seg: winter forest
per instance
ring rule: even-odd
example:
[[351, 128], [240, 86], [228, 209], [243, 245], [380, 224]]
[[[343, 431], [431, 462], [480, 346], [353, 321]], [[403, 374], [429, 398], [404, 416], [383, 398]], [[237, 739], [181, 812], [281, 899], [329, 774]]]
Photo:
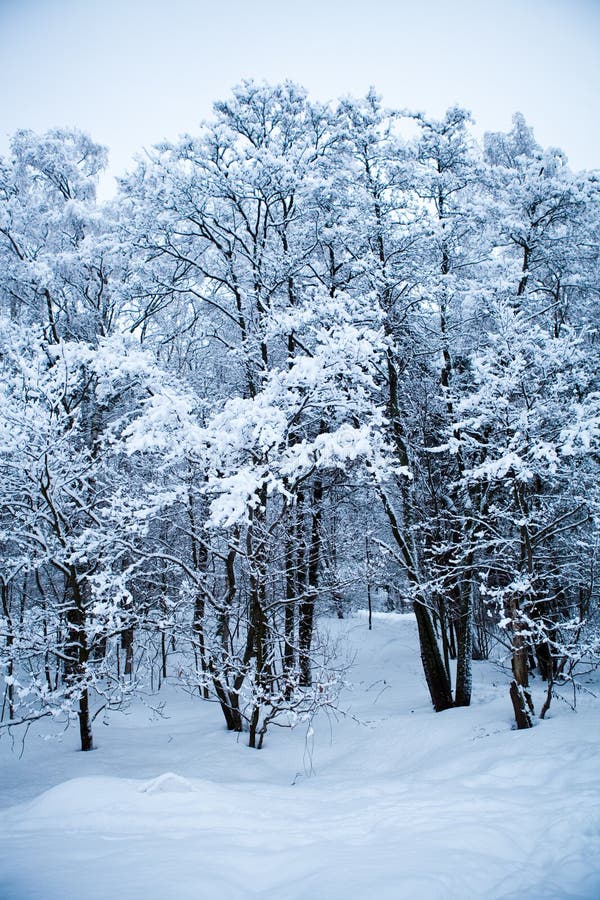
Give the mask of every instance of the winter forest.
[[[419, 741], [452, 725], [497, 680], [508, 754], [526, 755], [520, 732], [548, 729], [558, 706], [568, 735], [582, 698], [593, 706], [594, 672], [600, 661], [598, 566], [600, 391], [599, 373], [600, 181], [597, 172], [572, 172], [561, 149], [540, 147], [522, 115], [515, 114], [511, 131], [475, 138], [469, 113], [455, 106], [439, 120], [408, 110], [387, 110], [375, 93], [322, 106], [291, 82], [273, 86], [248, 81], [236, 88], [197, 133], [143, 152], [110, 201], [96, 202], [96, 185], [108, 152], [79, 130], [18, 131], [0, 165], [0, 661], [3, 677], [0, 743], [18, 749], [67, 723], [83, 752], [110, 745], [114, 718], [142, 705], [153, 716], [169, 715], [164, 690], [185, 698], [198, 721], [209, 709], [214, 730], [249, 771], [295, 732], [310, 733], [319, 716], [342, 717], [357, 652], [337, 640], [346, 623], [361, 622], [363, 639], [410, 622], [416, 634], [409, 661], [427, 696]], [[455, 896], [397, 890], [380, 897]], [[383, 655], [372, 680], [389, 678]]]

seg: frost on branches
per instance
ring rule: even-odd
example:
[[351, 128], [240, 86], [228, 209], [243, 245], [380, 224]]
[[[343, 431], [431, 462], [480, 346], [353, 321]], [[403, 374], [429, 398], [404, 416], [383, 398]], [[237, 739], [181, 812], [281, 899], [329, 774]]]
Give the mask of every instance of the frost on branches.
[[[93, 747], [92, 721], [99, 711], [121, 706], [133, 692], [155, 692], [166, 677], [221, 707], [227, 729], [247, 732], [250, 746], [261, 747], [270, 724], [292, 726], [333, 705], [348, 668], [342, 652], [319, 634], [319, 615], [379, 604], [389, 610], [410, 604], [416, 615], [424, 677], [436, 711], [471, 703], [473, 658], [507, 655], [512, 669], [511, 697], [518, 727], [534, 724], [530, 679], [542, 678], [548, 688], [542, 718], [560, 685], [598, 662], [598, 440], [600, 429], [597, 322], [599, 210], [597, 175], [571, 172], [561, 151], [541, 148], [519, 114], [509, 134], [491, 134], [478, 146], [466, 111], [453, 107], [439, 120], [407, 111], [385, 111], [375, 93], [329, 105], [314, 104], [299, 86], [242, 83], [195, 135], [157, 146], [122, 181], [115, 201], [98, 207], [94, 187], [107, 152], [78, 131], [18, 132], [0, 166], [0, 537], [2, 543], [0, 651], [5, 681], [1, 726], [6, 729], [46, 716], [78, 720], [83, 750]], [[400, 136], [407, 117], [415, 138]]]

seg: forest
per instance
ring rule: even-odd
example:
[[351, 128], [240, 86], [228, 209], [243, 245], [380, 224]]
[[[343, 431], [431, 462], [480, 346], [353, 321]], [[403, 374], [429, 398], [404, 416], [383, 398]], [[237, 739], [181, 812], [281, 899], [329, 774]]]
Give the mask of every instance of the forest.
[[[476, 139], [469, 113], [455, 106], [438, 120], [416, 111], [385, 109], [376, 93], [323, 105], [291, 82], [273, 86], [247, 81], [238, 86], [196, 133], [143, 151], [111, 201], [97, 202], [96, 189], [108, 152], [79, 130], [18, 131], [0, 168], [0, 666], [4, 676], [0, 734], [26, 730], [37, 720], [74, 723], [84, 752], [94, 749], [97, 718], [157, 692], [166, 680], [220, 710], [223, 726], [257, 750], [280, 739], [274, 726], [292, 727], [335, 705], [353, 670], [321, 625], [323, 617], [345, 620], [358, 610], [414, 613], [418, 633], [418, 661], [434, 712], [471, 705], [473, 661], [495, 658], [509, 673], [505, 703], [517, 731], [541, 722], [561, 688], [571, 691], [600, 661], [598, 565], [600, 393], [600, 182], [598, 172], [573, 172], [560, 149], [540, 147], [522, 115], [515, 114], [511, 131]], [[534, 707], [531, 678], [544, 682], [543, 703]]]

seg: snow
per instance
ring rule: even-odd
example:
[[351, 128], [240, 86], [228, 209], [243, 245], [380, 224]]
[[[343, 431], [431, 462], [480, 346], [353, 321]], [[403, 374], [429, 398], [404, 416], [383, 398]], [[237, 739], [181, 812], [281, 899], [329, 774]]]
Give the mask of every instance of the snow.
[[[372, 897], [381, 900], [461, 900], [465, 898], [557, 900], [591, 900], [600, 896], [600, 826], [599, 787], [600, 704], [587, 692], [579, 695], [576, 713], [555, 699], [548, 718], [529, 731], [514, 732], [505, 675], [491, 663], [475, 663], [473, 707], [434, 714], [430, 708], [417, 653], [416, 626], [413, 615], [375, 614], [371, 633], [363, 616], [326, 624], [356, 655], [352, 686], [343, 697], [343, 715], [315, 719], [308, 728], [269, 732], [264, 751], [248, 750], [243, 738], [224, 732], [218, 708], [165, 686], [166, 716], [151, 716], [140, 702], [128, 715], [114, 714], [107, 729], [96, 720], [97, 751], [78, 753], [75, 729], [50, 742], [32, 728], [24, 744], [0, 740], [0, 899], [5, 900], [164, 900], [239, 900], [254, 897], [282, 900], [336, 900]], [[544, 686], [537, 681], [533, 688], [539, 708]]]
[[143, 793], [155, 794], [158, 793], [187, 793], [196, 790], [193, 784], [188, 780], [172, 772], [167, 772], [150, 781], [149, 783], [142, 786], [139, 790]]

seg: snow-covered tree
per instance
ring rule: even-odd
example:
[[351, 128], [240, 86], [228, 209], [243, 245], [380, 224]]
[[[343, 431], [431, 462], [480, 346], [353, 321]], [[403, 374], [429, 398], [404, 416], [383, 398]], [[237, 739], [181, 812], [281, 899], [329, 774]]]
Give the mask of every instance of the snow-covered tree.
[[[514, 673], [513, 700], [518, 725], [531, 724], [528, 674], [533, 662], [550, 685], [583, 658], [595, 659], [598, 425], [597, 340], [598, 251], [597, 178], [572, 173], [561, 151], [541, 149], [520, 115], [509, 133], [489, 135], [479, 149], [466, 111], [452, 107], [441, 119], [384, 109], [375, 93], [322, 106], [291, 82], [274, 86], [245, 81], [194, 134], [153, 148], [121, 182], [118, 198], [103, 208], [95, 204], [95, 184], [107, 153], [78, 131], [18, 132], [0, 166], [0, 370], [2, 659], [7, 680], [4, 724], [56, 713], [79, 717], [83, 748], [91, 748], [93, 708], [120, 702], [155, 656], [165, 678], [175, 643], [178, 674], [189, 688], [219, 703], [229, 730], [248, 730], [250, 745], [261, 746], [270, 722], [293, 724], [334, 700], [341, 672], [318, 630], [318, 610], [372, 600], [374, 584], [389, 584], [415, 610], [425, 679], [436, 711], [470, 703], [474, 621], [488, 621], [510, 650]], [[407, 117], [417, 133], [410, 141], [400, 136]], [[458, 658], [453, 693], [451, 658]]]

